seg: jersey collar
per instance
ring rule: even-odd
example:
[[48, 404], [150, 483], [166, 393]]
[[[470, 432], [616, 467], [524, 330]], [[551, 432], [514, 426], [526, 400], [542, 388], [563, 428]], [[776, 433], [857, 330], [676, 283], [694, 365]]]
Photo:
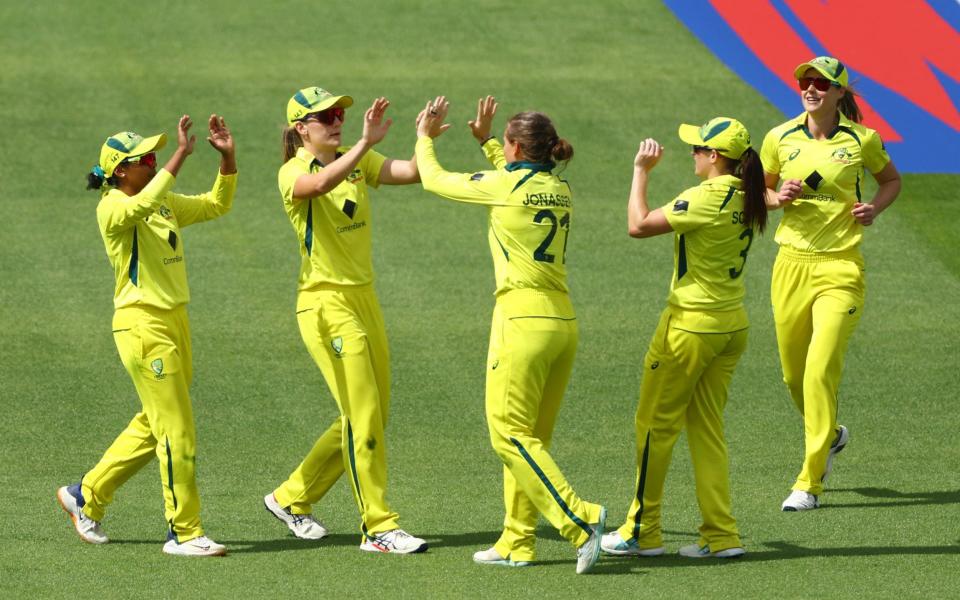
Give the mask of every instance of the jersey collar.
[[512, 172], [521, 169], [531, 169], [534, 173], [539, 172], [543, 172], [550, 173], [556, 165], [554, 162], [550, 161], [543, 163], [537, 163], [526, 161], [515, 161], [507, 164], [505, 167], [506, 170]]
[[742, 186], [742, 180], [739, 178], [731, 174], [725, 174], [702, 181], [700, 185], [703, 186], [710, 186], [717, 185], [733, 187], [740, 190]]
[[[306, 163], [310, 166], [316, 165], [322, 168], [326, 166], [311, 153], [301, 146], [297, 149], [296, 156], [298, 159]], [[341, 149], [338, 149], [335, 156], [338, 158], [342, 155]]]
[[[850, 130], [854, 124], [851, 120], [846, 117], [843, 113], [838, 111], [839, 116], [839, 120], [836, 128], [827, 135], [825, 139], [831, 139], [839, 132], [845, 129]], [[799, 130], [803, 132], [809, 139], [814, 139], [807, 126], [807, 113], [803, 112], [794, 120], [797, 125]]]

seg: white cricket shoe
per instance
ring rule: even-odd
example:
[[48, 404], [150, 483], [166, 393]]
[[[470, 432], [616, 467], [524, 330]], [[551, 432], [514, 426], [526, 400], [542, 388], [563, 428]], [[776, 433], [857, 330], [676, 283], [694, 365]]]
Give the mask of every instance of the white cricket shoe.
[[173, 539], [168, 540], [163, 547], [163, 552], [172, 555], [205, 557], [208, 556], [224, 556], [227, 552], [225, 546], [217, 543], [205, 536], [200, 536], [179, 544]]
[[681, 547], [677, 553], [681, 556], [691, 558], [738, 558], [744, 556], [747, 552], [741, 547], [729, 548], [715, 552], [711, 552], [708, 545], [691, 544]]
[[619, 556], [640, 556], [647, 557], [664, 555], [665, 551], [665, 547], [644, 548], [640, 548], [636, 539], [624, 540], [618, 531], [613, 531], [603, 536], [601, 540], [601, 549], [605, 554]]
[[592, 532], [587, 541], [582, 544], [577, 550], [577, 559], [576, 574], [584, 574], [590, 571], [594, 566], [598, 560], [601, 548], [601, 541], [603, 536], [607, 511], [605, 507], [601, 506], [599, 520], [597, 523], [590, 525]]
[[531, 561], [514, 561], [508, 557], [504, 557], [493, 547], [488, 549], [474, 553], [473, 558], [474, 562], [478, 564], [514, 567], [523, 567], [531, 565]]
[[837, 435], [830, 448], [824, 474], [821, 481], [825, 483], [832, 470], [832, 463], [835, 455], [842, 451], [846, 446], [849, 440], [849, 430], [844, 426], [840, 426]]
[[813, 495], [808, 492], [799, 490], [795, 490], [782, 502], [781, 510], [785, 512], [793, 512], [798, 511], [811, 510], [819, 507], [820, 503], [817, 496]]
[[388, 531], [364, 536], [359, 549], [370, 552], [393, 553], [399, 554], [422, 553], [428, 549], [428, 545], [425, 540], [413, 536], [398, 528]]
[[83, 513], [82, 508], [85, 503], [79, 484], [61, 487], [57, 491], [57, 500], [64, 511], [68, 513], [77, 533], [83, 541], [93, 544], [103, 544], [109, 541], [108, 537], [102, 531], [100, 522], [91, 519]]
[[268, 512], [287, 525], [291, 532], [297, 537], [303, 539], [318, 540], [323, 538], [328, 535], [328, 531], [322, 522], [318, 521], [308, 514], [304, 515], [294, 514], [280, 505], [272, 492], [264, 497], [264, 505]]

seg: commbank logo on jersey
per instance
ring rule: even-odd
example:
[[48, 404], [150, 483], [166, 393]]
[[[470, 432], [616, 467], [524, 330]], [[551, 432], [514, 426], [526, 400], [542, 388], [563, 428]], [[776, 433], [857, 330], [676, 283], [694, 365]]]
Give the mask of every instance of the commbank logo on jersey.
[[[960, 4], [952, 0], [921, 0], [883, 3], [882, 8], [867, 0], [665, 0], [666, 5], [715, 55], [789, 117], [802, 111], [793, 71], [796, 66], [819, 55], [837, 56], [848, 67], [850, 84], [860, 95], [858, 102], [864, 114], [864, 125], [877, 130], [900, 171], [919, 173], [960, 173], [960, 82]], [[709, 65], [691, 65], [690, 72], [699, 72]]]

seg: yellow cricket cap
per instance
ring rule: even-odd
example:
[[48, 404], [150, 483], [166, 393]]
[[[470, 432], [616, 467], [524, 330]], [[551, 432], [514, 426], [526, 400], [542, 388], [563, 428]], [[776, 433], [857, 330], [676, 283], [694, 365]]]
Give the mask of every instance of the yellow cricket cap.
[[794, 74], [795, 78], [799, 80], [808, 69], [813, 68], [832, 82], [841, 87], [847, 87], [848, 83], [848, 72], [845, 67], [838, 59], [827, 56], [821, 56], [813, 59], [800, 65], [795, 69]]
[[353, 104], [353, 97], [342, 95], [335, 95], [319, 87], [310, 87], [299, 90], [288, 102], [286, 118], [290, 125], [297, 121], [302, 119], [309, 114], [319, 112], [335, 106], [346, 108]]
[[750, 135], [744, 125], [735, 119], [724, 117], [717, 117], [700, 126], [685, 124], [680, 125], [678, 133], [682, 141], [693, 146], [701, 146], [713, 149], [723, 156], [736, 160], [740, 159], [745, 151], [751, 147]]
[[111, 177], [116, 167], [126, 159], [139, 156], [164, 148], [166, 142], [166, 134], [161, 134], [145, 138], [133, 132], [120, 132], [108, 138], [101, 147], [99, 165], [102, 169], [105, 178]]

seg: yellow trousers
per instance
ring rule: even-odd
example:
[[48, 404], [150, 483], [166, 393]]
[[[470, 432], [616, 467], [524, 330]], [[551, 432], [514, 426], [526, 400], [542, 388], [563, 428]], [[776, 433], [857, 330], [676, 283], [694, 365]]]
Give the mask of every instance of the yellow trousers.
[[346, 470], [361, 516], [361, 531], [366, 536], [398, 528], [398, 515], [389, 508], [386, 498], [387, 470], [384, 432], [387, 420], [390, 396], [389, 350], [382, 314], [373, 287], [324, 286], [299, 293], [297, 315], [300, 332], [310, 354], [319, 367], [341, 414], [321, 436], [295, 471], [273, 492], [278, 502], [295, 514], [310, 514], [314, 503], [320, 500]]
[[137, 390], [143, 410], [135, 415], [126, 428], [115, 440], [95, 467], [84, 475], [80, 484], [86, 503], [82, 510], [90, 519], [101, 520], [117, 489], [156, 455], [159, 462], [166, 519], [170, 535], [180, 543], [203, 535], [200, 519], [200, 503], [195, 476], [196, 435], [189, 389], [192, 378], [192, 365], [189, 322], [185, 305], [170, 311], [146, 307], [126, 307], [116, 311], [113, 320], [114, 337], [121, 359]]
[[818, 495], [823, 491], [823, 478], [831, 445], [837, 434], [838, 393], [847, 344], [863, 313], [865, 293], [865, 282], [862, 256], [858, 249], [837, 253], [807, 253], [781, 247], [774, 266], [771, 285], [771, 293], [779, 351], [784, 380], [804, 421], [805, 460], [793, 488]]
[[486, 415], [493, 448], [504, 464], [504, 499], [506, 511], [503, 533], [494, 546], [501, 555], [516, 561], [532, 561], [535, 557], [535, 529], [540, 513], [568, 540], [577, 547], [585, 542], [591, 533], [590, 524], [599, 521], [600, 506], [581, 500], [574, 492], [549, 454], [552, 433], [573, 365], [578, 337], [577, 326], [572, 306], [566, 293], [531, 290], [514, 290], [499, 297], [494, 311], [488, 357], [486, 384]]
[[637, 539], [640, 548], [657, 548], [663, 545], [661, 525], [661, 505], [665, 480], [675, 442], [685, 425], [694, 470], [697, 499], [702, 518], [699, 544], [708, 546], [712, 552], [742, 546], [731, 506], [727, 449], [724, 434], [723, 412], [727, 401], [727, 390], [737, 363], [746, 347], [747, 329], [726, 333], [695, 333], [673, 327], [674, 311], [681, 310], [668, 307], [662, 314], [644, 361], [644, 371], [635, 422], [637, 439], [637, 460], [636, 493], [619, 533], [624, 540]]

